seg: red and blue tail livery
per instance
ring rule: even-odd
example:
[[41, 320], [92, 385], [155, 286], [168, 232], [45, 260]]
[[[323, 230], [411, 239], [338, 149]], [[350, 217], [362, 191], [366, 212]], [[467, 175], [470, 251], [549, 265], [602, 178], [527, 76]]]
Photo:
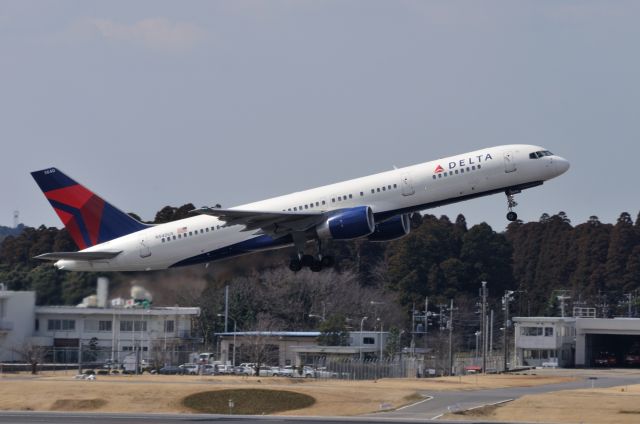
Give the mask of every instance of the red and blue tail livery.
[[89, 190], [72, 179], [56, 168], [49, 168], [33, 172], [31, 174], [59, 217], [80, 250], [147, 228], [148, 226], [136, 220], [113, 206]]

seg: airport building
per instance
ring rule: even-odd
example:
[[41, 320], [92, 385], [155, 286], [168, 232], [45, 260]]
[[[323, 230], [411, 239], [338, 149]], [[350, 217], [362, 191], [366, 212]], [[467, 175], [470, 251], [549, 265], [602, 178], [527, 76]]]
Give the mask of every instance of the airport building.
[[98, 296], [91, 296], [78, 306], [35, 306], [35, 292], [0, 290], [0, 362], [24, 362], [24, 351], [29, 345], [41, 348], [44, 362], [57, 363], [78, 363], [80, 357], [83, 363], [104, 363], [110, 361], [121, 365], [133, 361], [137, 363], [150, 362], [162, 363], [187, 361], [189, 354], [200, 347], [202, 340], [194, 334], [192, 320], [201, 313], [198, 307], [151, 307], [148, 300], [120, 299], [106, 300], [106, 280], [99, 281]]
[[640, 318], [596, 318], [594, 313], [589, 317], [517, 317], [513, 319], [515, 330], [515, 366], [598, 367], [640, 367]]
[[555, 317], [517, 317], [513, 319], [515, 331], [515, 348], [516, 366], [544, 366], [571, 367], [574, 363], [575, 339], [575, 318]]
[[251, 349], [259, 346], [267, 350], [264, 355], [265, 361], [270, 365], [286, 366], [291, 365], [321, 365], [329, 358], [358, 358], [377, 357], [386, 345], [388, 332], [370, 331], [356, 331], [348, 333], [347, 344], [343, 346], [323, 346], [318, 344], [318, 338], [321, 332], [313, 331], [304, 332], [288, 331], [271, 331], [255, 332], [220, 333], [216, 335], [220, 337], [221, 359], [227, 363], [232, 364], [234, 359], [234, 341], [236, 348], [235, 359], [236, 365], [243, 362], [249, 362], [251, 357], [255, 356]]

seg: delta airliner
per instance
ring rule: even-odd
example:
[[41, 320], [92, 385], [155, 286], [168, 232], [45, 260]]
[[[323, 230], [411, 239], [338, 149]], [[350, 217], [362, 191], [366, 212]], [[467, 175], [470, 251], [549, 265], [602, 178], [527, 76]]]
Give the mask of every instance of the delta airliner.
[[[228, 209], [204, 207], [192, 211], [194, 216], [168, 223], [155, 225], [141, 223], [107, 202], [54, 167], [31, 173], [80, 250], [76, 252], [58, 252], [39, 255], [38, 259], [54, 261], [59, 269], [75, 271], [134, 271], [155, 270], [215, 261], [254, 252], [291, 246], [295, 249], [289, 265], [293, 272], [307, 267], [316, 272], [333, 265], [333, 258], [322, 254], [323, 243], [333, 240], [367, 239], [371, 241], [390, 241], [410, 233], [412, 217], [419, 218], [418, 211], [501, 192], [507, 195], [508, 221], [516, 221], [514, 195], [562, 174], [569, 169], [569, 162], [542, 147], [530, 145], [505, 145], [484, 149], [273, 198]], [[316, 242], [313, 254], [307, 254], [307, 242]]]

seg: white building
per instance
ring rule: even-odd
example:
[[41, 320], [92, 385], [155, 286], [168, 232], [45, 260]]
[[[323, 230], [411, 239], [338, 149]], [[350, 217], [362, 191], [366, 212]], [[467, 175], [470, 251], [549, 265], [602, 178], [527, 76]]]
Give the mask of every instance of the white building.
[[127, 357], [136, 356], [136, 360], [162, 363], [186, 361], [189, 353], [197, 349], [202, 339], [193, 336], [192, 319], [200, 314], [200, 308], [170, 307], [153, 308], [131, 307], [109, 307], [35, 306], [35, 292], [20, 292], [1, 290], [0, 295], [0, 362], [22, 361], [20, 350], [26, 343], [44, 347], [46, 351], [45, 362], [77, 363], [80, 353], [84, 363], [100, 363], [110, 360], [123, 364]]
[[0, 361], [10, 360], [15, 357], [24, 344], [29, 341], [34, 332], [35, 312], [35, 292], [31, 291], [7, 291], [0, 287]]
[[517, 317], [513, 318], [515, 328], [515, 346], [516, 366], [541, 366], [546, 365], [564, 367], [574, 366], [575, 337], [576, 333], [575, 325], [576, 319], [569, 317]]
[[293, 365], [299, 366], [312, 364], [316, 365], [329, 357], [358, 357], [379, 356], [386, 345], [388, 332], [365, 331], [348, 333], [347, 346], [324, 346], [318, 345], [318, 338], [321, 333], [316, 331], [303, 332], [289, 331], [271, 331], [267, 332], [239, 332], [219, 333], [220, 340], [221, 358], [228, 363], [233, 363], [233, 354], [234, 340], [236, 347], [236, 364], [251, 361], [245, 352], [248, 346], [258, 343], [267, 346], [269, 353], [267, 357], [270, 365], [276, 365], [280, 366]]
[[598, 318], [592, 317], [561, 318], [557, 317], [514, 317], [515, 332], [516, 366], [538, 366], [556, 364], [561, 367], [615, 367], [636, 368], [640, 367], [640, 318]]
[[38, 345], [52, 347], [53, 362], [77, 362], [77, 352], [83, 351], [83, 362], [103, 362], [109, 360], [122, 364], [127, 356], [140, 352], [139, 360], [162, 363], [172, 362], [170, 352], [175, 351], [194, 351], [192, 344], [201, 342], [192, 333], [192, 318], [199, 315], [199, 308], [170, 307], [156, 308], [85, 308], [62, 306], [44, 306], [35, 308], [35, 329], [32, 340]]

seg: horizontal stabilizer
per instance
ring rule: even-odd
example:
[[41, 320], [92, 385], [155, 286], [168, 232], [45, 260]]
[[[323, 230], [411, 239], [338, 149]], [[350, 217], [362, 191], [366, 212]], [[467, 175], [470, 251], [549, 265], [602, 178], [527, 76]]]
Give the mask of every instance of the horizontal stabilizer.
[[35, 259], [52, 261], [63, 260], [93, 261], [94, 260], [105, 260], [112, 259], [121, 253], [123, 251], [109, 252], [104, 252], [96, 251], [94, 252], [63, 252], [47, 253], [36, 256]]

